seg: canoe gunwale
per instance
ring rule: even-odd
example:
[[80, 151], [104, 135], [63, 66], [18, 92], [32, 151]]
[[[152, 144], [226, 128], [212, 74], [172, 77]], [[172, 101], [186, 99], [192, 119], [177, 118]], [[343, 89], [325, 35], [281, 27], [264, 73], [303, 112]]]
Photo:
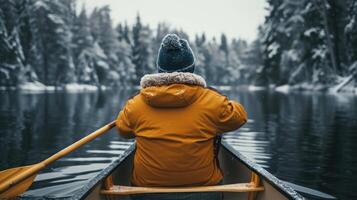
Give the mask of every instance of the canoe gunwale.
[[104, 169], [95, 177], [91, 180], [89, 182], [86, 186], [79, 191], [73, 196], [71, 197], [75, 200], [80, 199], [82, 199], [88, 195], [95, 185], [105, 178], [109, 175], [113, 173], [118, 166], [127, 158], [128, 158], [131, 153], [135, 151], [135, 141], [134, 143], [130, 145], [128, 149], [124, 151], [124, 152], [118, 159], [111, 163], [108, 167]]
[[259, 165], [253, 162], [245, 156], [235, 149], [228, 143], [223, 139], [221, 143], [221, 145], [231, 153], [238, 159], [248, 168], [256, 173], [269, 183], [276, 189], [282, 193], [283, 195], [289, 199], [298, 200], [304, 200], [305, 198], [298, 193], [292, 188], [284, 183], [279, 179], [263, 168]]

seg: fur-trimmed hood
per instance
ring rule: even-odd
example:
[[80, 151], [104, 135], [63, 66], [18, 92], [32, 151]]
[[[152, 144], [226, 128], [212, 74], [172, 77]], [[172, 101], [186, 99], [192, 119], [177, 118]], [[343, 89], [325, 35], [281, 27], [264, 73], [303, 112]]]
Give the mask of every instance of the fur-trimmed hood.
[[206, 85], [205, 80], [200, 76], [191, 73], [177, 72], [172, 73], [164, 73], [145, 75], [141, 80], [141, 89], [140, 93], [144, 101], [149, 105], [153, 107], [168, 108], [175, 108], [188, 106], [196, 100], [202, 90]]
[[192, 73], [178, 72], [174, 72], [172, 73], [165, 73], [149, 74], [142, 77], [140, 84], [143, 89], [148, 87], [175, 84], [182, 84], [195, 85], [199, 86], [206, 87], [206, 83], [204, 79], [200, 76]]

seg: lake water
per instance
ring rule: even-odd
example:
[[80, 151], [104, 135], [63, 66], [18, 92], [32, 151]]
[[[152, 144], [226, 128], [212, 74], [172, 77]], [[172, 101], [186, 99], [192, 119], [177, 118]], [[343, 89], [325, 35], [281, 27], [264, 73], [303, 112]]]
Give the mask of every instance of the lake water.
[[[357, 199], [356, 185], [357, 171], [357, 96], [338, 96], [315, 93], [293, 93], [287, 94], [265, 91], [228, 90], [222, 92], [231, 98], [240, 101], [245, 107], [249, 116], [249, 122], [237, 132], [225, 134], [225, 139], [234, 147], [279, 178], [286, 181], [323, 191], [342, 199]], [[135, 90], [119, 90], [89, 93], [66, 93], [28, 94], [16, 92], [0, 92], [0, 170], [38, 162], [55, 153], [94, 130], [115, 119], [126, 99], [133, 94]], [[103, 168], [115, 159], [129, 146], [131, 142], [120, 139], [114, 129], [113, 130], [56, 162], [46, 169], [42, 171], [26, 195], [31, 196], [62, 197], [70, 196], [74, 192], [83, 186], [88, 179], [94, 176]]]

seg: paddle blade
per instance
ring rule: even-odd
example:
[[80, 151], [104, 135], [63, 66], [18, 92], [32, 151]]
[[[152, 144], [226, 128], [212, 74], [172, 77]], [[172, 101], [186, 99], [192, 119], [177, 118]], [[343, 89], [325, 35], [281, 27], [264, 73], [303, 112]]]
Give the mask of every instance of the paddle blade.
[[37, 174], [35, 174], [24, 180], [14, 185], [11, 185], [8, 181], [15, 176], [24, 172], [30, 168], [34, 166], [32, 165], [28, 166], [26, 166], [8, 169], [0, 172], [0, 187], [3, 188], [7, 188], [1, 193], [0, 194], [0, 199], [6, 199], [13, 198], [23, 193], [30, 187], [34, 180]]

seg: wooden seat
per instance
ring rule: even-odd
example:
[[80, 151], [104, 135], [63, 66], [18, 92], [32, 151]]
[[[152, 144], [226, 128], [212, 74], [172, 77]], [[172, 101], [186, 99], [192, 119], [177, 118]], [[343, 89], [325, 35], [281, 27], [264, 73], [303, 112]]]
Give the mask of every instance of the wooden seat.
[[111, 175], [106, 178], [104, 185], [104, 189], [99, 192], [104, 195], [129, 195], [133, 194], [156, 193], [162, 193], [185, 192], [249, 192], [248, 199], [251, 200], [255, 199], [255, 192], [264, 191], [264, 186], [259, 186], [260, 182], [260, 177], [252, 171], [251, 182], [247, 183], [241, 183], [221, 185], [209, 186], [182, 187], [137, 187], [131, 186], [113, 185], [113, 179]]

